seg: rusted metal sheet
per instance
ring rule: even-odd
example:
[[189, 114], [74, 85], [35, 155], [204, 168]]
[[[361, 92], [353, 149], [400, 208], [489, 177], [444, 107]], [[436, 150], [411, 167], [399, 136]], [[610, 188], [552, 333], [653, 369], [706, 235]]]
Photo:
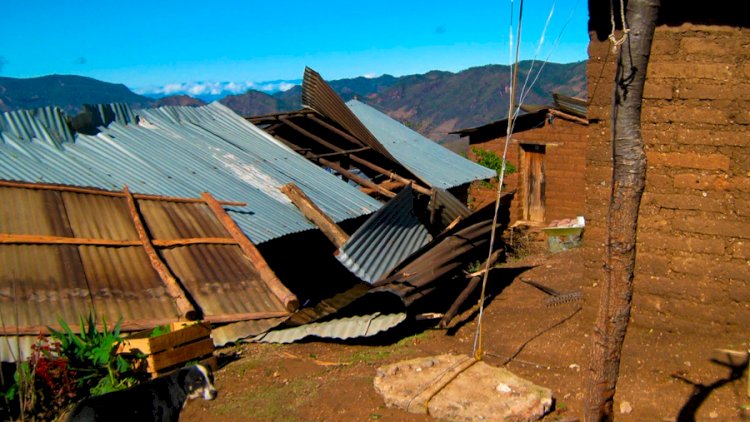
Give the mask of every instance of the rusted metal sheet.
[[306, 66], [304, 74], [302, 89], [302, 105], [313, 109], [336, 122], [342, 126], [361, 142], [379, 152], [384, 156], [393, 161], [397, 161], [381, 143], [350, 110], [343, 101], [318, 73]]
[[[494, 212], [494, 202], [473, 213], [453, 227], [437, 236], [428, 244], [412, 255], [375, 284], [375, 291], [381, 290], [399, 295], [407, 306], [429, 293], [437, 280], [444, 280], [465, 268], [468, 263], [486, 257], [492, 228], [492, 219]], [[509, 223], [509, 205], [514, 193], [505, 193], [501, 199], [498, 222], [495, 248], [502, 247], [500, 235]]]
[[[122, 319], [123, 331], [137, 330], [178, 320], [183, 313], [147, 254], [147, 248], [138, 235], [126, 196], [107, 194], [66, 191], [67, 187], [36, 189], [34, 184], [16, 183], [14, 187], [0, 184], [0, 238], [5, 239], [0, 246], [0, 335], [32, 336], [58, 325], [60, 318], [76, 328], [80, 316], [86, 316], [91, 312], [110, 323]], [[271, 327], [288, 318], [290, 312], [262, 276], [258, 268], [266, 264], [262, 257], [248, 257], [205, 203], [150, 199], [137, 200], [138, 195], [132, 195], [133, 204], [143, 222], [148, 242], [175, 281], [175, 285], [203, 319], [217, 323], [251, 320], [260, 322], [226, 330], [222, 342], [257, 334], [258, 329]], [[17, 346], [0, 347], [0, 360], [9, 361], [20, 352]], [[170, 247], [182, 239], [190, 240], [185, 244]], [[20, 347], [21, 355], [28, 353], [28, 347]], [[73, 243], [55, 243], [61, 238]], [[8, 345], [10, 338], [0, 339]]]

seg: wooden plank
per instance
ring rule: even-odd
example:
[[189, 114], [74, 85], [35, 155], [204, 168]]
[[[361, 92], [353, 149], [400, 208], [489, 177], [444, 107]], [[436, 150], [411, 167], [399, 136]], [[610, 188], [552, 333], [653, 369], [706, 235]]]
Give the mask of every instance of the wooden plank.
[[123, 190], [131, 217], [144, 249], [152, 266], [157, 273], [164, 284], [167, 292], [174, 301], [182, 318], [193, 320], [197, 319], [200, 313], [196, 310], [187, 298], [187, 295], [167, 266], [161, 259], [157, 253], [148, 235], [134, 199], [126, 185]]
[[151, 334], [152, 330], [142, 332], [130, 337], [126, 338], [118, 349], [118, 353], [133, 353], [154, 354], [171, 348], [175, 348], [188, 343], [204, 338], [209, 338], [211, 331], [210, 325], [205, 323], [190, 325], [181, 328], [176, 328], [172, 325], [173, 331], [154, 337], [147, 337]]
[[[62, 185], [0, 180], [0, 187], [9, 187], [42, 190], [52, 190], [56, 191], [89, 194], [116, 197], [126, 197], [122, 192], [111, 191], [94, 188], [88, 188], [64, 185]], [[191, 198], [173, 197], [157, 195], [141, 194], [136, 193], [131, 195], [137, 199], [174, 202], [183, 203], [202, 203], [203, 201], [197, 198]], [[246, 202], [226, 201], [218, 201], [225, 206], [247, 206]]]
[[307, 219], [314, 223], [335, 246], [339, 248], [348, 240], [349, 236], [324, 212], [294, 183], [288, 183], [280, 188], [281, 192], [285, 194]]
[[290, 312], [286, 311], [269, 311], [265, 312], [259, 312], [237, 313], [232, 314], [210, 315], [204, 316], [204, 321], [210, 322], [215, 324], [231, 322], [276, 318], [290, 316]]
[[242, 250], [258, 271], [261, 278], [266, 284], [269, 289], [281, 302], [288, 311], [294, 311], [298, 308], [299, 304], [298, 300], [295, 295], [284, 286], [267, 263], [258, 250], [226, 212], [220, 203], [208, 192], [203, 192], [202, 197], [216, 217], [235, 240]]
[[189, 361], [193, 359], [202, 357], [213, 352], [214, 348], [213, 340], [209, 338], [178, 348], [164, 351], [147, 357], [147, 371], [152, 372]]

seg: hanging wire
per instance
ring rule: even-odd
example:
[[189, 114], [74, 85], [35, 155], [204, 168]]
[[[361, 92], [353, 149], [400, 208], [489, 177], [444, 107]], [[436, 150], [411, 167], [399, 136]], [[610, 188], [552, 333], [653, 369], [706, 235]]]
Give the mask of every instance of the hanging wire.
[[474, 359], [481, 360], [483, 355], [482, 346], [482, 338], [484, 302], [486, 287], [496, 234], [497, 222], [500, 202], [502, 195], [502, 189], [506, 167], [506, 158], [511, 133], [510, 121], [514, 113], [514, 102], [520, 50], [523, 10], [523, 0], [521, 0], [519, 6], [519, 17], [517, 33], [517, 37], [510, 93], [509, 122], [507, 126], [505, 143], [503, 153], [501, 171], [498, 179], [498, 189], [496, 198], [490, 238], [488, 256], [485, 262], [479, 306], [479, 312], [477, 328], [474, 341]]
[[516, 90], [520, 49], [520, 43], [522, 31], [523, 0], [521, 0], [519, 7], [519, 18], [515, 54], [514, 58], [513, 53], [513, 0], [510, 0], [511, 12], [510, 37], [510, 62], [514, 64], [511, 74], [508, 124], [506, 130], [506, 138], [503, 151], [501, 170], [499, 177], [488, 255], [483, 272], [483, 279], [480, 297], [478, 323], [475, 335], [473, 352], [475, 360], [481, 360], [483, 354], [482, 345], [483, 323], [484, 305], [489, 268], [495, 240], [499, 207], [506, 169], [506, 160], [508, 148], [515, 124], [520, 111], [520, 107], [523, 103], [540, 76], [543, 69], [551, 55], [558, 45], [563, 33], [572, 19], [574, 11], [577, 7], [580, 0], [577, 0], [568, 17], [553, 43], [552, 48], [545, 58], [538, 72], [530, 84], [528, 82], [536, 60], [544, 41], [545, 35], [554, 12], [556, 1], [552, 6], [544, 26], [542, 34], [530, 67], [526, 75], [517, 104], [514, 104]]

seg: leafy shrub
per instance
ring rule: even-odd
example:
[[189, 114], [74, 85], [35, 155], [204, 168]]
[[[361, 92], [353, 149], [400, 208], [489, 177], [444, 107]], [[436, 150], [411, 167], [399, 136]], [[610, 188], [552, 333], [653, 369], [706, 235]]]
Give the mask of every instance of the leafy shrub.
[[[475, 147], [471, 147], [471, 151], [477, 158], [477, 163], [488, 168], [495, 170], [497, 174], [498, 178], [502, 169], [503, 162], [502, 158], [493, 151], [486, 150]], [[517, 171], [516, 167], [512, 164], [505, 160], [506, 165], [505, 172], [506, 175], [512, 174]]]
[[50, 329], [51, 336], [59, 342], [62, 355], [68, 358], [70, 367], [76, 371], [79, 390], [83, 390], [84, 394], [95, 396], [127, 388], [135, 384], [138, 380], [132, 376], [132, 364], [121, 355], [116, 354], [117, 347], [124, 340], [120, 335], [120, 320], [110, 332], [106, 326], [106, 321], [103, 321], [103, 327], [100, 332], [96, 326], [96, 321], [93, 315], [89, 315], [88, 320], [80, 319], [81, 331], [80, 335], [73, 332], [63, 320], [59, 321], [63, 331]]
[[51, 335], [47, 337], [40, 335], [37, 341], [31, 348], [31, 353], [27, 360], [18, 362], [14, 376], [14, 383], [3, 394], [6, 403], [16, 399], [19, 406], [17, 410], [23, 420], [25, 415], [37, 420], [52, 420], [77, 399], [86, 396], [94, 396], [127, 388], [138, 382], [133, 371], [133, 362], [116, 353], [118, 346], [124, 340], [120, 335], [120, 321], [109, 331], [104, 320], [102, 330], [97, 329], [95, 316], [91, 315], [86, 319], [80, 318], [81, 333], [77, 334], [72, 331], [68, 324], [61, 320], [61, 332], [50, 328]]

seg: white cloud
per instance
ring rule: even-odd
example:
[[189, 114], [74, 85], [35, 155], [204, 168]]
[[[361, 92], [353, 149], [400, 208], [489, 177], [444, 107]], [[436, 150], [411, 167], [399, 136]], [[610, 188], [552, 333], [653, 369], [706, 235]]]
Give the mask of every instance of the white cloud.
[[369, 73], [367, 73], [361, 76], [365, 77], [363, 78], [372, 79], [377, 78], [379, 75], [373, 72]]
[[256, 83], [252, 81], [207, 82], [197, 81], [198, 82], [175, 83], [170, 83], [160, 86], [151, 86], [139, 88], [134, 90], [137, 94], [157, 96], [164, 96], [180, 94], [187, 94], [193, 96], [223, 96], [244, 93], [250, 89], [253, 89], [270, 93], [289, 90], [299, 82], [295, 81], [275, 81], [260, 83]]

